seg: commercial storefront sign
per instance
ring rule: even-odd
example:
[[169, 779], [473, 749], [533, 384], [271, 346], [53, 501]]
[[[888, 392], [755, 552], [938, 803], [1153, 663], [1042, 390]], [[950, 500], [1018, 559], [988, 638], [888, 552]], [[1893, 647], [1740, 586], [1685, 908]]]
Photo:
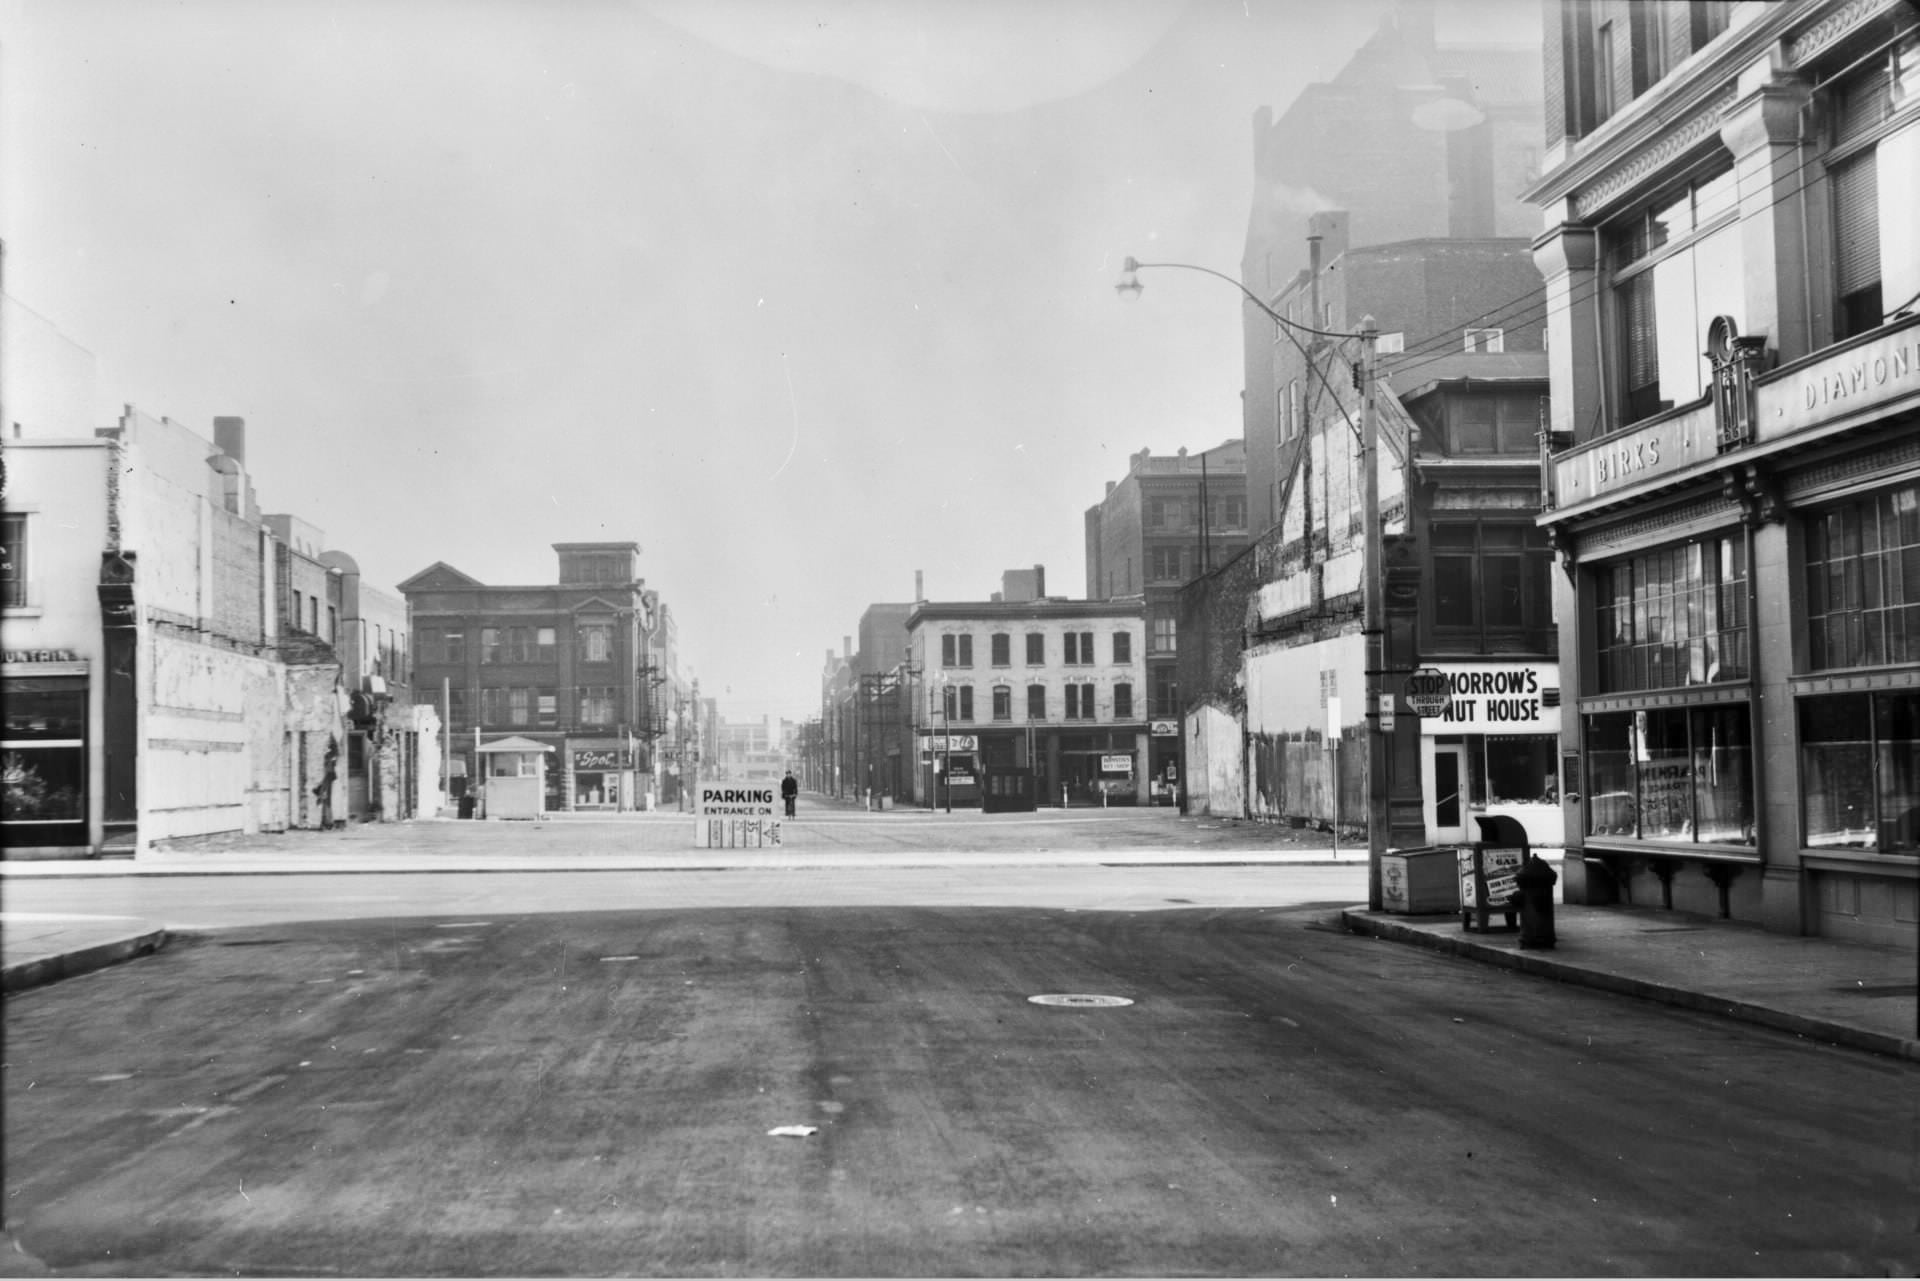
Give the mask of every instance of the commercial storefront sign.
[[1421, 730], [1426, 735], [1487, 734], [1559, 734], [1561, 719], [1558, 695], [1558, 663], [1489, 663], [1467, 664], [1435, 663], [1422, 670], [1437, 673], [1444, 681], [1451, 700], [1438, 715], [1422, 715]]
[[576, 749], [573, 754], [573, 766], [576, 771], [600, 771], [626, 768], [628, 764], [625, 751], [617, 749]]
[[924, 735], [923, 751], [937, 754], [942, 753], [970, 753], [978, 750], [978, 735], [961, 734], [959, 735]]
[[1155, 737], [1177, 737], [1179, 733], [1178, 721], [1169, 720], [1155, 720], [1150, 722], [1150, 734]]
[[1630, 488], [1664, 475], [1674, 473], [1715, 456], [1717, 448], [1717, 427], [1710, 405], [1633, 430], [1611, 434], [1554, 458], [1555, 500], [1562, 509]]
[[1756, 435], [1763, 440], [1775, 439], [1841, 416], [1879, 409], [1891, 402], [1920, 394], [1920, 327], [1909, 326], [1823, 358], [1762, 383], [1757, 390]]
[[1131, 755], [1119, 754], [1107, 754], [1100, 757], [1100, 768], [1102, 773], [1131, 776], [1133, 767], [1133, 760]]
[[77, 651], [70, 649], [36, 649], [22, 650], [8, 649], [0, 652], [0, 661], [7, 666], [56, 663], [67, 664], [83, 661]]

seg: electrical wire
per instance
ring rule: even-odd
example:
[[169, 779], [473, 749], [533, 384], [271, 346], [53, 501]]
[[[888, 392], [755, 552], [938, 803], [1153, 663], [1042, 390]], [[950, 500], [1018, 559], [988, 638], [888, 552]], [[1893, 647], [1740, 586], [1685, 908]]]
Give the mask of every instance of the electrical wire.
[[[1402, 353], [1389, 372], [1397, 376], [1460, 353], [1454, 342], [1463, 339], [1467, 329], [1487, 327], [1484, 322], [1504, 315], [1507, 327], [1522, 327], [1551, 319], [1591, 300], [1591, 294], [1585, 297], [1570, 297], [1564, 305], [1555, 307], [1546, 302], [1540, 290], [1530, 292], [1499, 304], [1478, 316], [1423, 339]], [[1766, 204], [1750, 211], [1743, 208], [1731, 225], [1737, 225], [1769, 211], [1783, 202], [1807, 194], [1809, 183], [1794, 183]], [[1826, 163], [1827, 153], [1822, 151], [1807, 158], [1776, 180], [1776, 184], [1790, 181], [1809, 168]], [[1890, 316], [1920, 300], [1920, 294], [1885, 315]], [[1600, 273], [1594, 272], [1592, 291], [1598, 292]], [[1405, 358], [1414, 354], [1425, 358], [1411, 361]], [[1508, 308], [1519, 308], [1507, 315]]]

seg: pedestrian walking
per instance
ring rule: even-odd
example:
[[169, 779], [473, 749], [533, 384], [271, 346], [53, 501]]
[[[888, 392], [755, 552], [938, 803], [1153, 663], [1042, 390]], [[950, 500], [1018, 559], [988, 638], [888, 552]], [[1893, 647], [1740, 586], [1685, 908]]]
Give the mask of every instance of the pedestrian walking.
[[789, 818], [795, 817], [797, 796], [799, 789], [798, 783], [790, 769], [786, 774], [781, 785], [781, 792], [784, 803], [785, 816]]

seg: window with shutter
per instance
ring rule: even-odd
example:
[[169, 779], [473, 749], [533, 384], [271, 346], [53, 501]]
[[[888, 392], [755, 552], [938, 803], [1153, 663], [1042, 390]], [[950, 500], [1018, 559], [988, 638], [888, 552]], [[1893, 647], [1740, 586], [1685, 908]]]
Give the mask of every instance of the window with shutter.
[[1829, 171], [1833, 195], [1835, 236], [1835, 273], [1839, 304], [1837, 337], [1843, 338], [1879, 326], [1882, 316], [1880, 240], [1876, 154], [1868, 149]]
[[1644, 272], [1621, 286], [1619, 292], [1622, 344], [1625, 357], [1628, 421], [1635, 421], [1659, 412], [1665, 406], [1660, 398], [1659, 366], [1652, 272]]

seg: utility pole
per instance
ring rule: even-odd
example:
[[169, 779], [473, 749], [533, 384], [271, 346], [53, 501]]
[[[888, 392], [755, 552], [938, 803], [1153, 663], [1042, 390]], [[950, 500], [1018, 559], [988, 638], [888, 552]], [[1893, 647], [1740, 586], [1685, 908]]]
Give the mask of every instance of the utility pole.
[[1390, 832], [1388, 773], [1391, 749], [1391, 710], [1383, 701], [1392, 696], [1385, 693], [1384, 527], [1379, 504], [1379, 428], [1376, 403], [1377, 349], [1378, 330], [1374, 318], [1369, 314], [1360, 321], [1360, 363], [1357, 375], [1362, 396], [1361, 461], [1363, 476], [1364, 565], [1365, 713], [1368, 730], [1367, 770], [1368, 890], [1370, 911], [1383, 911], [1382, 867]]

